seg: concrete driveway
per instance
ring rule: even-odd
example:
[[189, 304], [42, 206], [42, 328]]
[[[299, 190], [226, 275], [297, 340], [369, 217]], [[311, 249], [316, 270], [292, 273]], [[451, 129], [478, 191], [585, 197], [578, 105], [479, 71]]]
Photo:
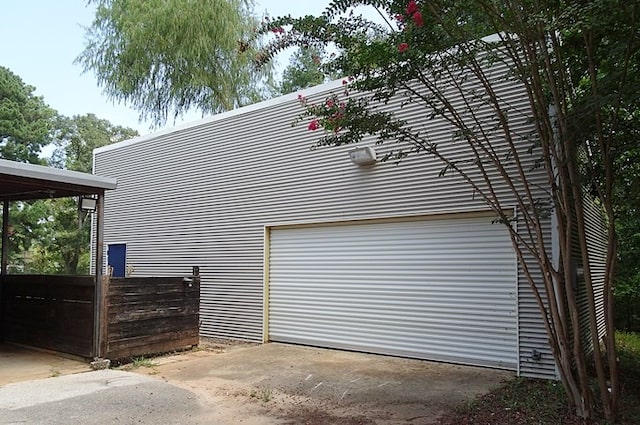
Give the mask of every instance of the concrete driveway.
[[[156, 359], [153, 366], [141, 367], [131, 373], [116, 370], [95, 372], [8, 385], [0, 389], [0, 424], [14, 423], [55, 424], [77, 423], [90, 424], [116, 423], [129, 424], [241, 424], [256, 425], [287, 424], [431, 424], [442, 414], [488, 391], [514, 375], [510, 372], [340, 351], [271, 343], [263, 345], [245, 345], [241, 346], [209, 345], [204, 349]], [[33, 397], [42, 391], [44, 396]]]

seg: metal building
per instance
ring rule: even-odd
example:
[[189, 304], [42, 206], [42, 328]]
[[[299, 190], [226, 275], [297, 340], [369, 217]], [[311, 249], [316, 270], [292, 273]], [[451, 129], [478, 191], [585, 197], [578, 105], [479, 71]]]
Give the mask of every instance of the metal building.
[[[183, 274], [196, 264], [201, 270], [201, 336], [262, 341], [280, 341], [511, 369], [524, 376], [555, 377], [555, 367], [536, 302], [518, 264], [507, 232], [483, 202], [455, 175], [439, 176], [442, 166], [428, 155], [411, 155], [398, 164], [392, 161], [357, 166], [349, 158], [354, 146], [309, 149], [320, 135], [292, 122], [302, 111], [295, 93], [225, 113], [190, 124], [97, 149], [94, 153], [94, 172], [118, 178], [118, 189], [106, 194], [104, 238], [111, 264], [134, 276]], [[426, 118], [424, 110], [396, 99], [388, 104], [406, 120], [423, 125], [432, 140], [451, 143], [451, 128]], [[531, 125], [525, 96], [520, 88], [504, 83], [499, 94], [521, 113], [510, 116], [525, 132]], [[318, 102], [341, 87], [341, 80], [304, 91], [310, 102]], [[364, 141], [383, 155], [388, 147]], [[549, 219], [544, 230], [550, 245], [552, 224]]]

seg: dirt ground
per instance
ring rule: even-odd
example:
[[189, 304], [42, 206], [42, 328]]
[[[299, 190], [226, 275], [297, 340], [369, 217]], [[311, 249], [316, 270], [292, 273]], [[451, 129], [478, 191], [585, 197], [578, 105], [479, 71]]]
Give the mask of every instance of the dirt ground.
[[490, 390], [513, 377], [513, 373], [488, 369], [342, 351], [281, 344], [230, 344], [223, 341], [207, 340], [196, 350], [136, 362], [123, 368], [161, 379], [172, 385], [185, 389], [193, 393], [211, 423], [256, 425], [341, 424], [347, 425], [366, 424], [434, 424], [440, 416]]

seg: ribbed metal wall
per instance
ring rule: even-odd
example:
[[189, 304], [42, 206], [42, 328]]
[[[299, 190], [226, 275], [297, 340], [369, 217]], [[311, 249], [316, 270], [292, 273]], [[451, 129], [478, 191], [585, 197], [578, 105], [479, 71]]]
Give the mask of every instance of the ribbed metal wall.
[[[519, 267], [519, 289], [518, 306], [519, 328], [519, 375], [538, 378], [552, 378], [557, 376], [557, 371], [551, 350], [548, 344], [548, 338], [544, 324], [541, 318], [540, 308], [535, 298], [533, 289], [522, 267]], [[531, 276], [536, 283], [537, 290], [542, 294], [543, 302], [547, 303], [544, 293], [543, 277], [535, 259], [530, 255], [525, 255]], [[543, 234], [551, 235], [551, 220], [542, 220]], [[550, 237], [545, 240], [545, 249], [549, 256], [553, 251], [552, 241]], [[525, 225], [521, 219], [517, 225], [521, 235], [525, 233]], [[541, 357], [537, 359], [533, 352], [539, 353]]]
[[[607, 232], [603, 217], [604, 213], [598, 205], [591, 199], [589, 194], [585, 190], [584, 197], [585, 226], [589, 258], [589, 265], [591, 274], [597, 319], [598, 339], [605, 334], [604, 297], [604, 282], [606, 267], [606, 258], [608, 249], [606, 236]], [[589, 305], [583, 272], [578, 275], [578, 300], [580, 323], [583, 345], [588, 352], [592, 352], [593, 346], [589, 321]], [[573, 242], [574, 257], [579, 269], [584, 270], [585, 266], [581, 257], [578, 236], [576, 231]]]
[[[303, 111], [294, 94], [210, 118], [194, 124], [98, 149], [95, 153], [95, 173], [118, 178], [118, 190], [107, 192], [105, 199], [105, 243], [127, 243], [127, 263], [134, 276], [189, 274], [192, 265], [202, 266], [201, 315], [203, 336], [261, 340], [263, 335], [264, 227], [285, 224], [329, 223], [363, 219], [399, 218], [486, 208], [481, 199], [455, 175], [438, 176], [443, 166], [429, 155], [412, 155], [398, 164], [391, 161], [360, 168], [349, 161], [348, 152], [353, 146], [309, 149], [322, 133], [308, 131], [305, 124], [291, 125], [296, 116]], [[386, 104], [445, 150], [461, 156], [467, 144], [452, 142], [452, 129], [441, 120], [429, 120], [419, 103], [407, 103], [399, 96]], [[530, 123], [526, 98], [513, 82], [506, 81], [496, 85], [497, 92], [511, 108], [509, 116], [515, 138], [522, 141], [524, 150], [529, 148]], [[540, 332], [540, 319], [532, 314], [520, 319], [520, 333], [536, 335], [527, 340], [530, 347], [545, 350], [546, 338]], [[342, 91], [338, 81], [304, 92], [310, 102], [321, 102], [331, 90]], [[507, 206], [514, 203], [508, 189], [497, 183], [497, 191]], [[399, 145], [391, 144], [376, 147], [380, 155]], [[524, 289], [519, 304], [534, 304]], [[362, 143], [373, 146], [373, 138]], [[496, 68], [495, 76], [505, 70]]]
[[297, 343], [513, 369], [517, 367], [517, 265], [512, 245], [505, 228], [491, 223], [492, 217], [437, 219], [417, 221], [278, 229], [274, 228], [270, 231], [269, 336], [274, 341]]

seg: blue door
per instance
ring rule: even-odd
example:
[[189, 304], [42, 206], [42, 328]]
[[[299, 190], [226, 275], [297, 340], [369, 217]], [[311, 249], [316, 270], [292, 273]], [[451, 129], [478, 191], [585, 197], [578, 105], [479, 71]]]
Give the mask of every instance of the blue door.
[[109, 244], [107, 252], [108, 261], [108, 265], [113, 269], [113, 277], [125, 277], [126, 263], [126, 244]]

